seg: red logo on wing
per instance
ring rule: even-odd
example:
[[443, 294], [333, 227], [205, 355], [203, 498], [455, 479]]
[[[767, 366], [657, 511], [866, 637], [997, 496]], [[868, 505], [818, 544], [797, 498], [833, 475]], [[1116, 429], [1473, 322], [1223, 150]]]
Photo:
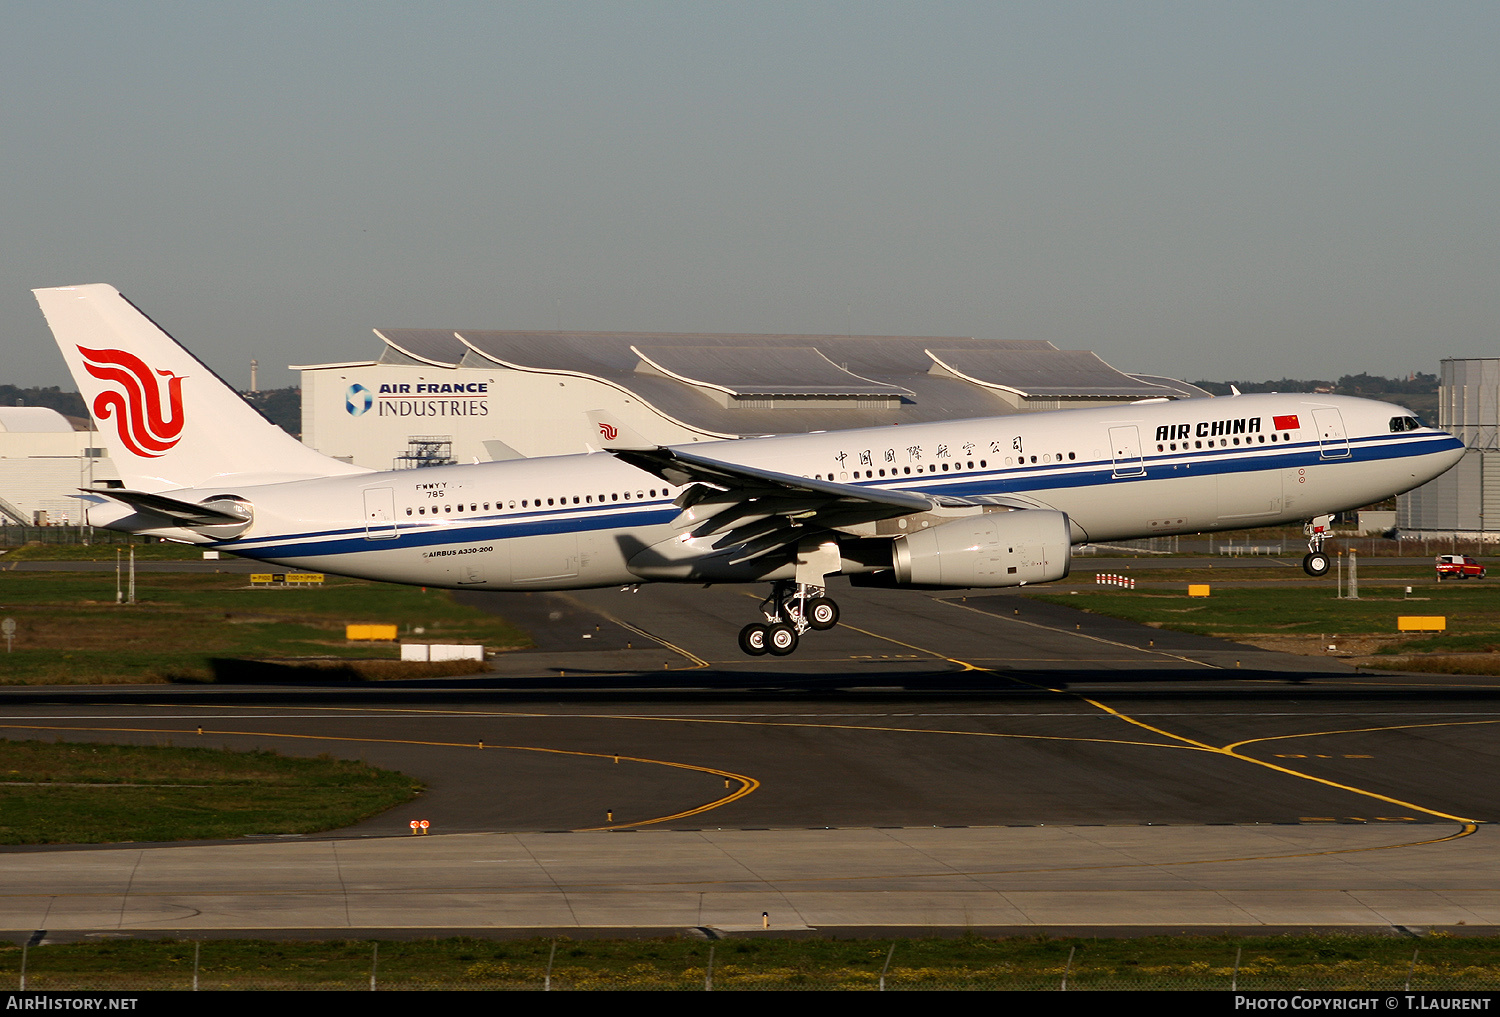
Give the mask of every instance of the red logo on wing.
[[1273, 416], [1274, 429], [1279, 430], [1294, 430], [1299, 428], [1299, 421], [1297, 415]]
[[[165, 371], [154, 372], [138, 357], [122, 350], [93, 350], [79, 346], [86, 368], [95, 379], [119, 385], [119, 390], [107, 389], [97, 395], [92, 404], [92, 410], [97, 419], [104, 420], [114, 417], [121, 442], [135, 455], [151, 458], [159, 457], [179, 442], [184, 423], [181, 388], [183, 379]], [[167, 379], [165, 397], [168, 409], [163, 413], [163, 393], [158, 374]]]
[[614, 426], [608, 423], [600, 422], [599, 427], [600, 434], [608, 441], [614, 441], [618, 436], [618, 429]]

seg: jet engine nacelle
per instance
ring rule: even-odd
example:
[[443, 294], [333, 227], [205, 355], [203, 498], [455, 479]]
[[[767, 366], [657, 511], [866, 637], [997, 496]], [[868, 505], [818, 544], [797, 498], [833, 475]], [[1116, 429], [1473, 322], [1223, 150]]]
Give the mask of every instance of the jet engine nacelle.
[[1027, 509], [965, 517], [894, 539], [893, 546], [894, 580], [901, 585], [949, 587], [1005, 587], [1063, 579], [1070, 571], [1070, 529], [1067, 514], [1056, 511]]

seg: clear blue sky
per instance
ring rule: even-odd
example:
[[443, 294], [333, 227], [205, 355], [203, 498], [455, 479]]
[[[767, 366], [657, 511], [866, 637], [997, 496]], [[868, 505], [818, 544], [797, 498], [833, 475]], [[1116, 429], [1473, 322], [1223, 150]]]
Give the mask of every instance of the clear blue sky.
[[669, 3], [77, 2], [0, 0], [0, 383], [71, 385], [29, 292], [33, 286], [111, 282], [236, 384], [257, 356], [263, 385], [291, 384], [285, 364], [369, 357], [377, 348], [370, 326], [946, 334], [1041, 339], [1095, 351], [1121, 369], [1216, 379], [1435, 371], [1440, 356], [1500, 355], [1500, 5], [1492, 3]]

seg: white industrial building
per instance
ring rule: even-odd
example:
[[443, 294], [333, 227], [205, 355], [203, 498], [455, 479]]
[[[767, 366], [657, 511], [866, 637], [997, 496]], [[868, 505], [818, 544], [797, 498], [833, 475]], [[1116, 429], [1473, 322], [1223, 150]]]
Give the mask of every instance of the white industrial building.
[[1463, 441], [1467, 450], [1462, 460], [1444, 475], [1398, 498], [1397, 523], [1401, 536], [1415, 538], [1453, 538], [1486, 542], [1500, 540], [1500, 358], [1471, 358], [1441, 360], [1438, 419], [1433, 423]]
[[74, 496], [80, 488], [106, 482], [119, 483], [118, 475], [102, 448], [96, 444], [97, 432], [75, 430], [69, 419], [49, 407], [0, 406], [0, 521], [28, 525], [66, 525], [81, 520], [80, 503]]
[[803, 432], [990, 416], [1149, 399], [1207, 397], [1202, 389], [1166, 378], [1123, 374], [1088, 351], [1061, 351], [1048, 342], [987, 340], [959, 337], [605, 333], [401, 329], [376, 329], [385, 347], [374, 361], [301, 366], [303, 442], [325, 454], [377, 469], [577, 453], [597, 445], [598, 410], [653, 444], [673, 444], [763, 434]]

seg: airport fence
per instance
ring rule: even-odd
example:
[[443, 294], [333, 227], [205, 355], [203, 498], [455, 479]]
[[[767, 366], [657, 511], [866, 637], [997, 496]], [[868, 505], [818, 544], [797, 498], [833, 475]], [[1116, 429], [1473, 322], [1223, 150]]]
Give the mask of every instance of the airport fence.
[[[1265, 556], [1299, 558], [1307, 551], [1306, 539], [1299, 534], [1260, 535], [1254, 532], [1206, 536], [1169, 536], [1116, 541], [1105, 544], [1085, 544], [1073, 549], [1073, 557], [1164, 556]], [[1477, 557], [1497, 554], [1496, 534], [1434, 537], [1399, 537], [1359, 536], [1346, 532], [1336, 532], [1325, 544], [1325, 550], [1332, 553], [1355, 551], [1362, 557], [1433, 557], [1444, 554], [1466, 554]]]
[[[1115, 941], [1104, 951], [1099, 941], [1043, 941], [1043, 957], [982, 960], [938, 957], [910, 942], [849, 941], [837, 959], [828, 950], [796, 949], [813, 941], [779, 941], [778, 949], [746, 949], [744, 941], [685, 944], [653, 950], [651, 942], [567, 941], [512, 943], [493, 941], [286, 943], [120, 941], [24, 950], [25, 970], [0, 963], [10, 987], [33, 992], [83, 992], [283, 990], [381, 991], [502, 990], [541, 991], [737, 991], [756, 990], [899, 991], [924, 990], [1309, 992], [1314, 991], [1442, 992], [1500, 992], [1500, 953], [1472, 938], [1459, 950], [1426, 940], [1419, 946], [1391, 938], [1378, 950], [1322, 945], [1300, 951], [1220, 940], [1212, 958], [1199, 946], [1173, 954], [1170, 943], [1129, 958], [1129, 941]], [[903, 963], [901, 952], [923, 955]]]
[[5, 523], [0, 525], [0, 547], [18, 547], [28, 544], [40, 544], [50, 546], [73, 546], [84, 545], [121, 546], [146, 544], [152, 539], [95, 527], [72, 525], [39, 526]]

